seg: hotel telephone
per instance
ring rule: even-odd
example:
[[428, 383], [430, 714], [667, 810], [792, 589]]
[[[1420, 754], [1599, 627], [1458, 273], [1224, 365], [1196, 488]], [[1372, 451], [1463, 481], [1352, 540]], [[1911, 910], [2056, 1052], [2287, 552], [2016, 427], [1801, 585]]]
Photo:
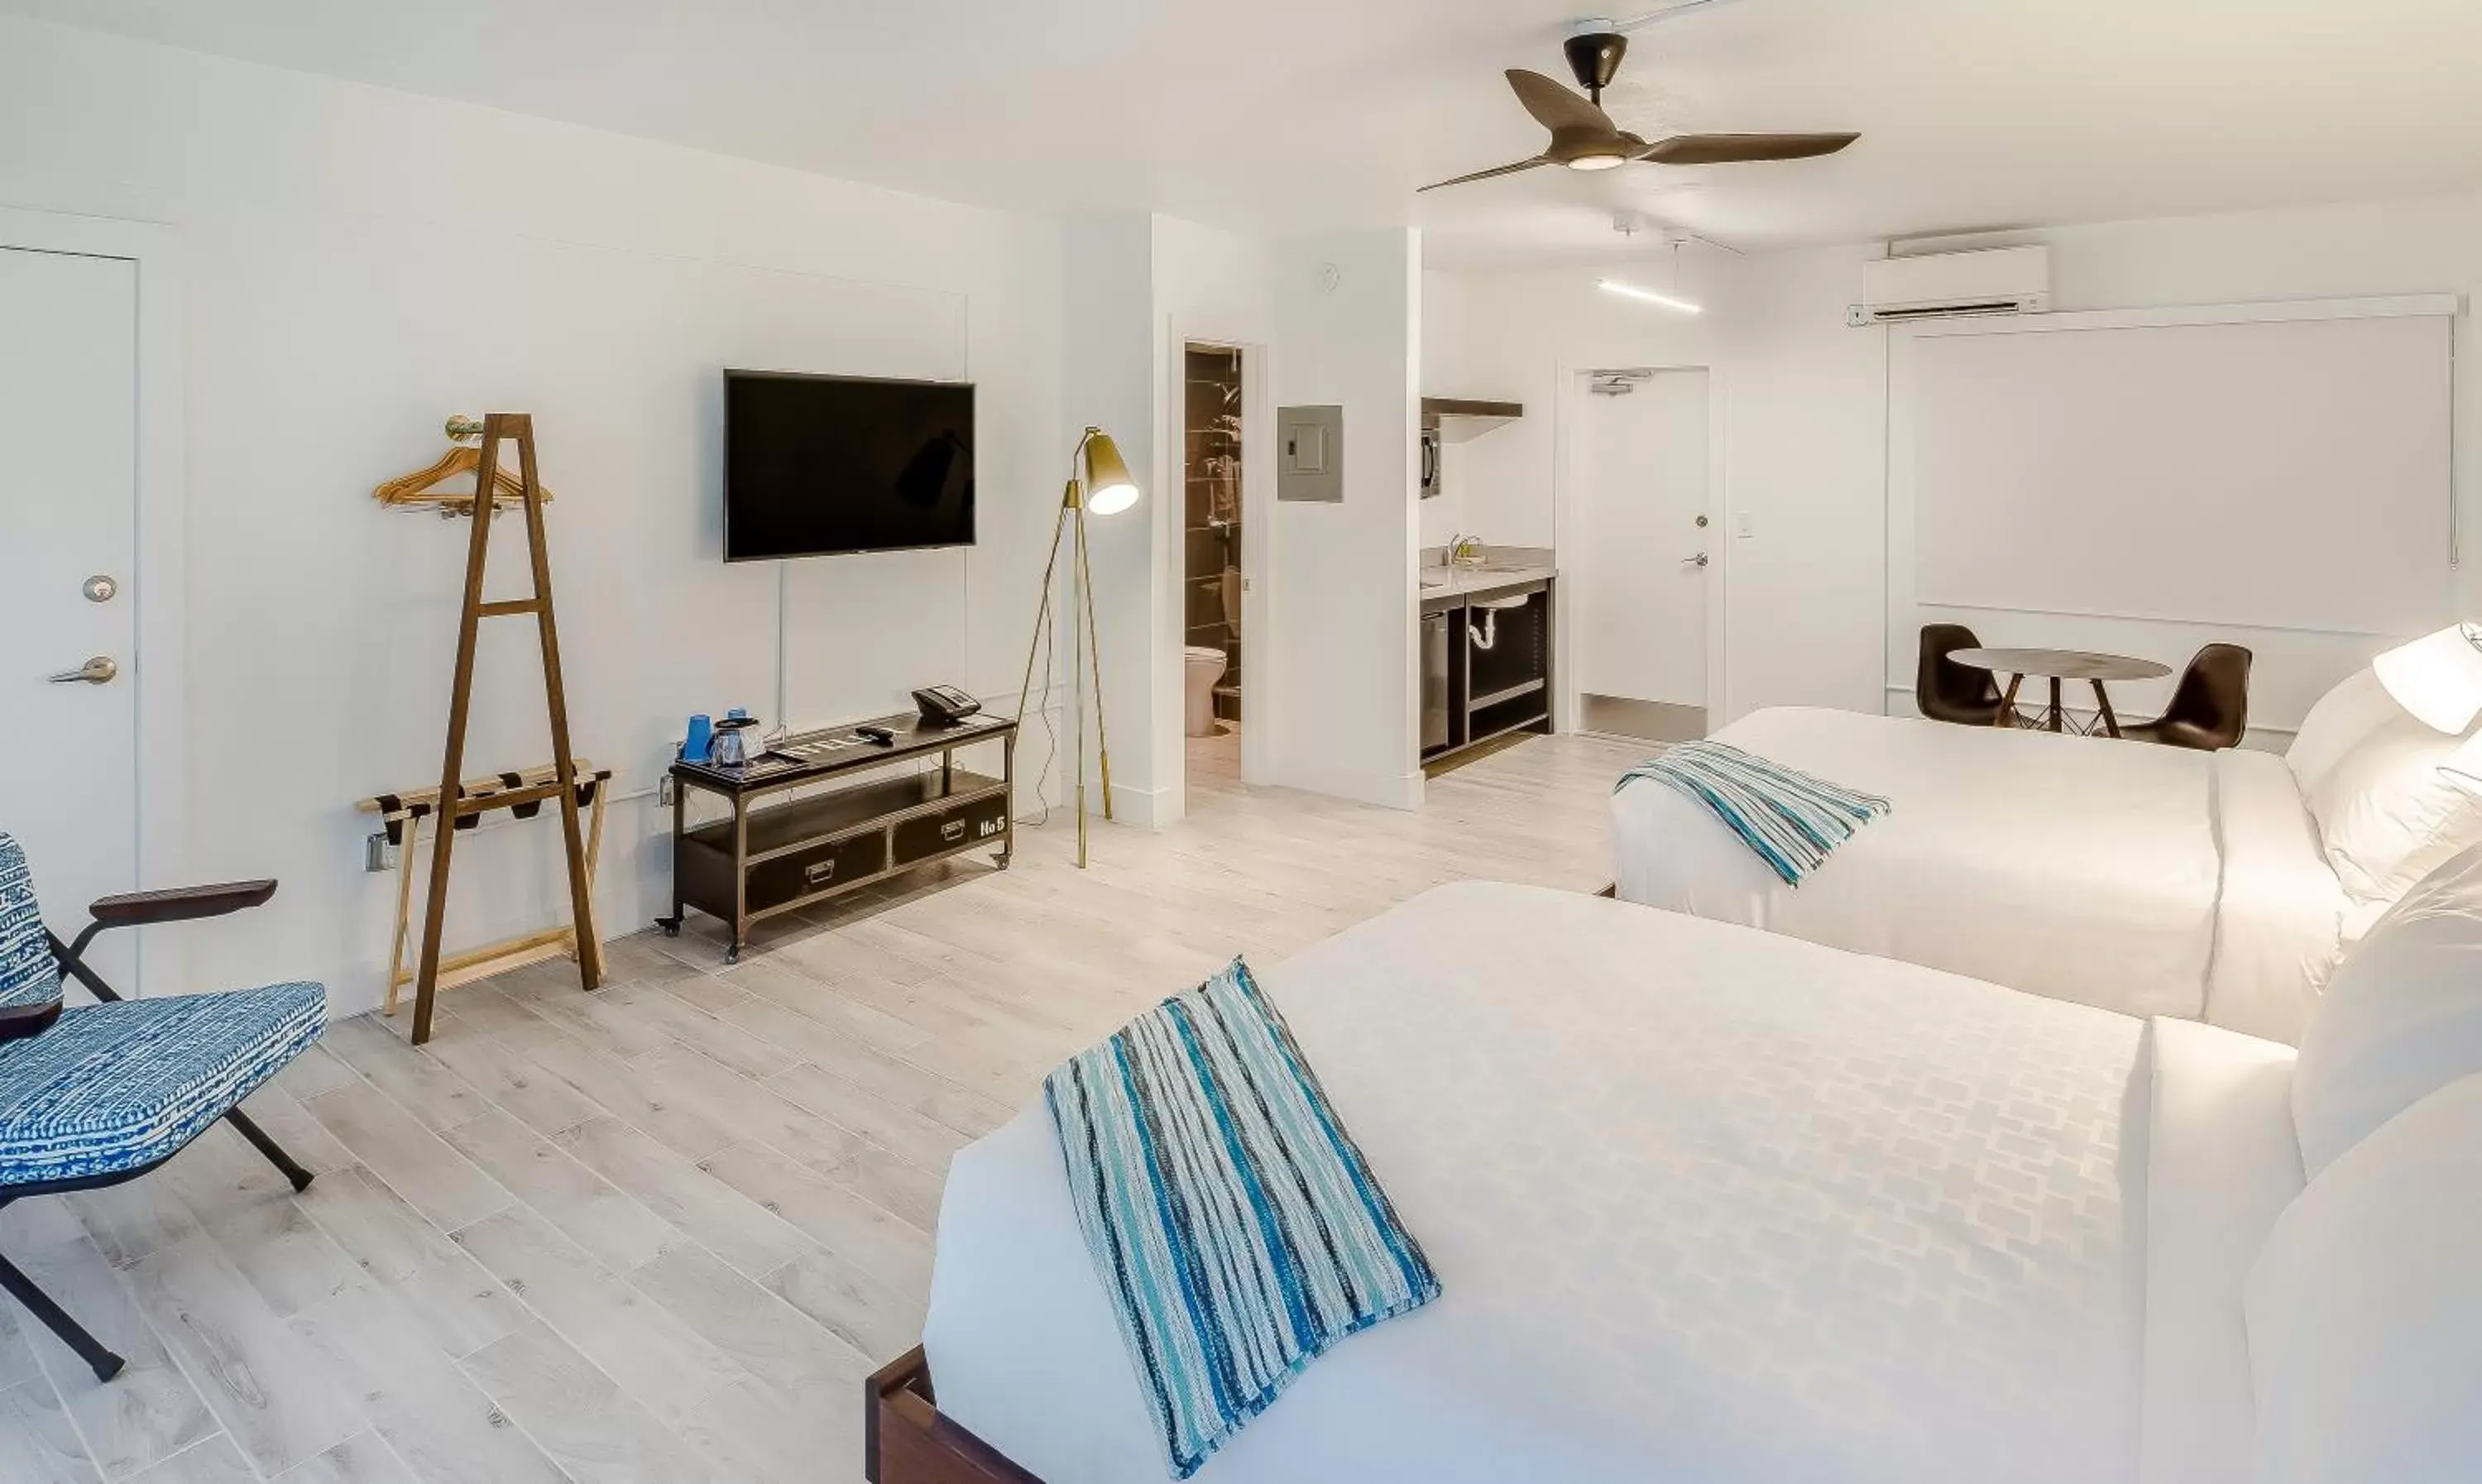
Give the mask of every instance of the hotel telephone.
[[965, 692], [954, 686], [936, 685], [914, 690], [911, 694], [919, 708], [923, 726], [943, 728], [953, 726], [981, 710], [981, 702]]

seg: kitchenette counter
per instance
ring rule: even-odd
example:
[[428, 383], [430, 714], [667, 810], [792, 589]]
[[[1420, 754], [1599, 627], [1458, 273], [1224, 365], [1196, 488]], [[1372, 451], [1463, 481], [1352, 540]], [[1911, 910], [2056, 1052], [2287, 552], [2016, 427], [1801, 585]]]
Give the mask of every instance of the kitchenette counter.
[[[1452, 765], [1459, 755], [1517, 731], [1550, 731], [1556, 569], [1552, 552], [1543, 548], [1485, 547], [1482, 562], [1468, 566], [1422, 562], [1417, 605], [1421, 656], [1420, 760], [1432, 771]], [[1424, 555], [1444, 554], [1444, 548], [1431, 548]]]
[[1421, 611], [1426, 614], [1467, 604], [1475, 599], [1537, 590], [1554, 580], [1556, 570], [1548, 565], [1492, 562], [1476, 567], [1450, 567], [1425, 566], [1419, 569], [1418, 597]]

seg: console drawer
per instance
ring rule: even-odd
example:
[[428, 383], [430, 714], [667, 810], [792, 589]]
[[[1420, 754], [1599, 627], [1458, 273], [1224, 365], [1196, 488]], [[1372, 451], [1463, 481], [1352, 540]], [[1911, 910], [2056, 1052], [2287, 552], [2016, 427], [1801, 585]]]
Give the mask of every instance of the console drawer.
[[997, 841], [1007, 829], [1008, 794], [1002, 792], [972, 799], [901, 821], [893, 829], [893, 863], [899, 867], [981, 842]]
[[877, 830], [809, 846], [752, 865], [748, 871], [747, 901], [750, 912], [761, 912], [883, 870], [887, 866], [886, 837], [883, 832]]

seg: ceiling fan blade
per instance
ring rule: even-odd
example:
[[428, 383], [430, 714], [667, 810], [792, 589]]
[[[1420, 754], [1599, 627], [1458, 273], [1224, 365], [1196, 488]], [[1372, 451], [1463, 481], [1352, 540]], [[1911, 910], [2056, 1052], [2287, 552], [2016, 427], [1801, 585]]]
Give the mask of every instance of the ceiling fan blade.
[[1565, 130], [1589, 130], [1609, 135], [1618, 131], [1607, 115], [1595, 104], [1543, 74], [1521, 69], [1510, 69], [1504, 74], [1522, 106], [1538, 122], [1556, 133]]
[[1533, 158], [1473, 172], [1419, 187], [1417, 193], [1518, 172], [1552, 163], [1547, 157], [1539, 156]]
[[1677, 166], [1792, 160], [1835, 154], [1859, 139], [1856, 133], [1787, 133], [1783, 134], [1710, 134], [1676, 136], [1659, 141], [1636, 156], [1639, 160]]

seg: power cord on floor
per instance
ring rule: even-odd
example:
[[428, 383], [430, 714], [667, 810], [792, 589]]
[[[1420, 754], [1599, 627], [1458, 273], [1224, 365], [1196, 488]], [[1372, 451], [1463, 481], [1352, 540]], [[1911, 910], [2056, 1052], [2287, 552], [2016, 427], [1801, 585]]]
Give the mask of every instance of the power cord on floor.
[[1019, 815], [1014, 822], [1039, 829], [1047, 825], [1050, 807], [1045, 790], [1045, 782], [1057, 757], [1057, 733], [1049, 702], [1057, 689], [1053, 669], [1056, 634], [1056, 615], [1047, 600], [1043, 609], [1041, 673], [1045, 680], [1045, 689], [1037, 704], [1046, 740], [1044, 760], [1035, 775], [1035, 790], [1040, 809], [1031, 819]]

